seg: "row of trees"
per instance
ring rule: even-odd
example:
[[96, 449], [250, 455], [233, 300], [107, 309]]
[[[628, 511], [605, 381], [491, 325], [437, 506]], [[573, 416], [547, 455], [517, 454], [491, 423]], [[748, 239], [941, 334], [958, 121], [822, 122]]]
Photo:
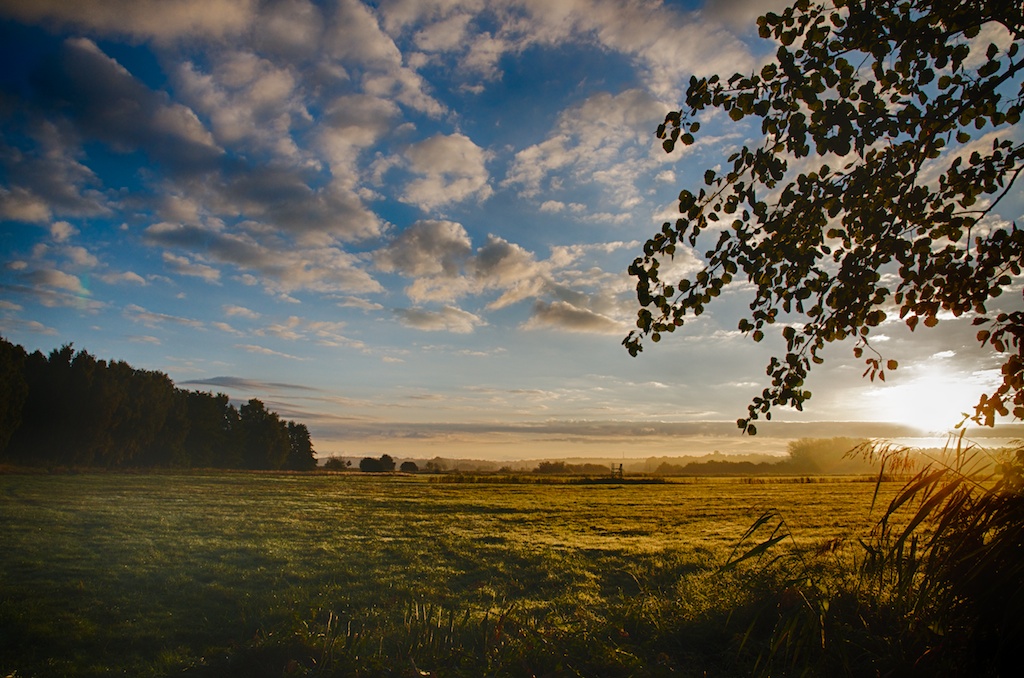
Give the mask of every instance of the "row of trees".
[[23, 348], [0, 338], [0, 459], [10, 463], [32, 465], [73, 465], [115, 467], [198, 467], [308, 470], [317, 466], [309, 432], [304, 424], [281, 420], [278, 414], [269, 410], [255, 398], [236, 408], [226, 395], [178, 389], [165, 373], [134, 368], [125, 362], [101, 360], [68, 344], [46, 356], [37, 351], [29, 355]]
[[842, 437], [834, 437], [825, 439], [803, 438], [789, 442], [787, 456], [777, 460], [756, 462], [748, 460], [710, 459], [682, 464], [662, 463], [654, 473], [661, 475], [783, 475], [878, 474], [878, 464], [865, 456], [869, 441], [865, 439]]
[[[387, 473], [394, 472], [396, 467], [396, 462], [389, 454], [384, 454], [379, 458], [365, 457], [360, 461], [359, 466], [360, 471], [371, 473]], [[417, 463], [410, 461], [406, 461], [401, 464], [400, 469], [402, 473], [417, 473], [419, 470]]]

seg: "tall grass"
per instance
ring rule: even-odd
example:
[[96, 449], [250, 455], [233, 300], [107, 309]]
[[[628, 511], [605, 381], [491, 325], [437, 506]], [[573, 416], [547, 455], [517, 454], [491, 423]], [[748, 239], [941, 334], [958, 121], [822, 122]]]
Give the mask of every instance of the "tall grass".
[[1019, 672], [1019, 644], [1024, 628], [1024, 447], [993, 454], [965, 441], [962, 434], [952, 439], [941, 457], [923, 460], [906, 449], [871, 445], [860, 451], [881, 463], [880, 479], [888, 472], [912, 474], [886, 505], [871, 530], [853, 544], [851, 566], [839, 563], [831, 556], [852, 546], [838, 537], [811, 558], [797, 549], [779, 550], [792, 535], [780, 511], [767, 511], [751, 525], [722, 570], [745, 571], [750, 583], [763, 591], [747, 611], [743, 646], [752, 652], [758, 675], [1009, 676]]
[[741, 647], [744, 617], [759, 592], [741, 572], [717, 572], [745, 527], [767, 506], [779, 507], [792, 530], [794, 549], [813, 552], [836, 531], [865, 531], [873, 487], [863, 482], [749, 485], [733, 481], [646, 485], [500, 485], [431, 483], [423, 478], [231, 473], [0, 475], [0, 676], [77, 678], [112, 675], [153, 676], [409, 675], [466, 676], [577, 675], [746, 675], [755, 657]]

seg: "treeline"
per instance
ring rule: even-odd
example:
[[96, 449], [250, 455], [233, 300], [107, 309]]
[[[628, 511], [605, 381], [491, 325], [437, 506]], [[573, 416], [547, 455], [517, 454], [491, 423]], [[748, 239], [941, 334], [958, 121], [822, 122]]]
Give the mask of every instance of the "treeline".
[[541, 461], [533, 472], [541, 474], [553, 474], [560, 475], [564, 474], [575, 475], [610, 475], [615, 464], [609, 465], [590, 463], [573, 464], [562, 461]]
[[835, 437], [824, 439], [804, 438], [792, 441], [788, 445], [787, 456], [777, 461], [768, 462], [734, 461], [715, 459], [684, 464], [663, 463], [655, 470], [655, 474], [688, 476], [705, 475], [806, 475], [829, 474], [863, 474], [876, 472], [878, 466], [856, 452], [869, 441], [863, 439], [844, 437]]
[[76, 352], [70, 344], [54, 350], [47, 356], [38, 351], [30, 353], [0, 337], [0, 461], [18, 465], [58, 465], [133, 468], [158, 467], [310, 470], [317, 465], [308, 429], [303, 424], [283, 420], [256, 398], [236, 408], [226, 395], [178, 389], [166, 373], [137, 369], [124, 362], [99, 360], [84, 350]]

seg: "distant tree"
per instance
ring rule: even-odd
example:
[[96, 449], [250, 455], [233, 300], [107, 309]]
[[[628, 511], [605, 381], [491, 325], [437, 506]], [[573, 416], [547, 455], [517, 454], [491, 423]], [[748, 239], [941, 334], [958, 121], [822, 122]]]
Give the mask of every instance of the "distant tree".
[[290, 445], [290, 450], [287, 460], [286, 466], [289, 470], [306, 471], [314, 469], [317, 464], [309, 432], [304, 424], [292, 422], [287, 422], [287, 428]]
[[241, 448], [237, 439], [238, 430], [238, 412], [230, 403], [228, 396], [222, 393], [214, 394], [189, 390], [186, 396], [189, 425], [188, 434], [184, 444], [192, 466], [204, 468], [220, 467], [225, 468], [237, 468], [242, 466]]
[[337, 457], [332, 457], [325, 462], [324, 467], [325, 469], [335, 471], [341, 471], [345, 470], [351, 466], [351, 462]]
[[286, 425], [276, 413], [268, 411], [260, 400], [253, 398], [239, 408], [239, 422], [243, 464], [245, 468], [274, 470], [283, 468], [292, 449]]
[[[979, 424], [993, 425], [997, 416], [1024, 417], [1024, 317], [1018, 303], [993, 309], [991, 303], [1020, 279], [1024, 232], [993, 214], [1024, 169], [1024, 142], [1019, 127], [1024, 101], [1024, 12], [1020, 0], [874, 0], [835, 0], [827, 5], [801, 0], [780, 15], [770, 13], [758, 20], [760, 36], [780, 42], [775, 59], [753, 74], [690, 79], [682, 110], [671, 112], [657, 131], [667, 151], [694, 144], [703, 117], [720, 109], [735, 122], [754, 117], [765, 137], [754, 149], [744, 146], [729, 157], [722, 170], [707, 169], [703, 187], [679, 193], [680, 218], [649, 239], [628, 272], [637, 278], [638, 326], [623, 342], [633, 356], [642, 351], [644, 338], [656, 342], [707, 308], [734, 279], [751, 284], [750, 314], [737, 327], [759, 343], [767, 325], [780, 323], [787, 352], [768, 363], [769, 387], [753, 399], [739, 427], [756, 434], [753, 422], [781, 405], [801, 409], [811, 396], [804, 381], [827, 343], [855, 337], [854, 356], [866, 358], [866, 375], [883, 379], [898, 363], [884, 359], [869, 340], [872, 331], [894, 313], [912, 330], [920, 324], [931, 328], [947, 316], [973, 317], [979, 343], [991, 349], [1002, 364], [1002, 383], [981, 397], [972, 415]], [[692, 278], [670, 279], [663, 265], [685, 246], [707, 248], [703, 269]]]
[[40, 351], [34, 351], [25, 358], [23, 375], [28, 389], [22, 410], [20, 426], [12, 433], [7, 456], [17, 463], [26, 464], [48, 464], [57, 462], [55, 439], [57, 435], [47, 415], [52, 411], [51, 396], [52, 388], [47, 359]]
[[301, 423], [285, 422], [254, 398], [237, 410], [225, 395], [191, 392], [176, 388], [172, 380], [162, 372], [136, 369], [121, 361], [105, 361], [67, 344], [45, 356], [37, 350], [31, 354], [0, 338], [0, 457], [22, 464], [70, 464], [91, 466], [178, 467], [202, 466], [270, 469], [315, 467], [315, 455], [307, 427]]
[[549, 474], [557, 474], [566, 473], [567, 471], [566, 463], [563, 461], [541, 461], [535, 471], [536, 473]]
[[117, 447], [119, 451], [112, 456], [112, 463], [119, 465], [182, 467], [190, 465], [185, 446], [190, 426], [187, 397], [175, 387], [173, 381], [165, 374], [159, 371], [137, 370], [121, 362], [117, 366], [123, 373], [122, 381], [124, 397], [120, 407], [115, 411]]
[[781, 463], [787, 472], [802, 474], [829, 473], [869, 473], [876, 469], [860, 457], [848, 454], [869, 441], [845, 437], [835, 437], [826, 439], [814, 439], [804, 438], [788, 442], [788, 459]]
[[25, 378], [24, 372], [27, 355], [22, 347], [11, 343], [0, 337], [0, 459], [4, 456], [15, 430], [21, 425], [24, 406], [28, 396], [28, 385]]
[[395, 461], [390, 455], [384, 454], [379, 458], [375, 458], [367, 457], [362, 459], [359, 464], [360, 471], [364, 472], [379, 473], [389, 473], [395, 471]]
[[419, 469], [418, 465], [412, 461], [404, 461], [400, 466], [400, 471], [404, 473], [418, 473]]
[[360, 471], [368, 473], [379, 473], [384, 471], [384, 469], [380, 459], [368, 457], [365, 457], [360, 461], [359, 466]]

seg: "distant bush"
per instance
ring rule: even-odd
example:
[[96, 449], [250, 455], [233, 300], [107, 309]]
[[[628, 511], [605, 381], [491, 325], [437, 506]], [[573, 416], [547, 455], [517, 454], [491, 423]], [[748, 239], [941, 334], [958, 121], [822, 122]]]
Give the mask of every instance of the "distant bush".
[[393, 472], [395, 469], [395, 460], [389, 455], [385, 454], [378, 458], [366, 457], [361, 460], [359, 464], [360, 471], [370, 473], [382, 473]]
[[400, 467], [400, 471], [404, 473], [418, 473], [419, 469], [417, 464], [412, 461], [404, 461]]
[[870, 474], [877, 471], [877, 463], [868, 456], [850, 453], [865, 449], [869, 442], [865, 439], [842, 437], [827, 438], [803, 438], [789, 442], [787, 456], [776, 461], [759, 462], [712, 459], [681, 464], [662, 463], [654, 472], [660, 475], [743, 475], [747, 476], [786, 475]]
[[351, 466], [351, 462], [338, 458], [331, 458], [326, 461], [323, 469], [335, 471], [347, 470]]
[[562, 474], [585, 475], [611, 475], [611, 467], [600, 464], [589, 463], [577, 464], [570, 464], [563, 461], [542, 461], [533, 472], [543, 474]]

